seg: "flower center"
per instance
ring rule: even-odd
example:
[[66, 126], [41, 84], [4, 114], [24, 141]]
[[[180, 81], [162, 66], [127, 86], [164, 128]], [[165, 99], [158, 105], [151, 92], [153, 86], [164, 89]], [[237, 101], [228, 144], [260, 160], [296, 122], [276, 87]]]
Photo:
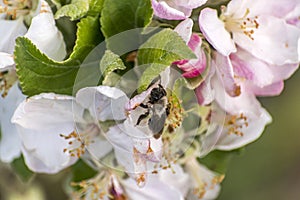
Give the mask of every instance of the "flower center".
[[6, 15], [6, 19], [13, 20], [17, 19], [19, 16], [23, 16], [29, 14], [33, 6], [31, 5], [33, 5], [31, 0], [3, 0], [4, 6], [0, 6], [0, 14], [3, 13], [7, 14]]
[[228, 130], [228, 134], [234, 134], [239, 136], [243, 136], [245, 134], [240, 130], [244, 127], [248, 127], [248, 118], [242, 113], [239, 115], [227, 115], [225, 121], [225, 128], [226, 126]]
[[231, 16], [226, 15], [222, 13], [220, 18], [224, 21], [226, 30], [227, 30], [230, 32], [237, 32], [245, 34], [248, 37], [252, 40], [254, 40], [253, 33], [259, 28], [259, 24], [257, 21], [258, 17], [257, 16], [253, 17], [248, 17], [250, 10], [248, 9], [246, 9], [244, 16], [240, 18], [235, 18]]
[[194, 183], [194, 187], [192, 191], [194, 195], [198, 197], [199, 199], [203, 199], [208, 190], [213, 190], [216, 185], [221, 183], [223, 181], [224, 177], [224, 175], [215, 175], [211, 180], [207, 177], [204, 177], [202, 173], [200, 172], [202, 171], [197, 160], [193, 158], [191, 158], [186, 164], [185, 166], [190, 175], [193, 179]]
[[94, 200], [105, 199], [124, 200], [128, 199], [125, 194], [125, 193], [116, 176], [114, 175], [110, 172], [106, 170], [104, 170], [94, 178], [87, 180], [82, 181], [78, 183], [72, 183], [71, 185], [76, 187], [80, 187], [81, 188], [72, 195], [74, 195], [74, 199], [89, 199]]
[[68, 153], [73, 157], [78, 157], [78, 158], [85, 153], [86, 149], [87, 146], [94, 142], [93, 139], [94, 138], [98, 135], [99, 131], [99, 129], [96, 124], [91, 124], [87, 126], [87, 128], [82, 132], [78, 133], [75, 131], [72, 132], [68, 135], [66, 135], [60, 134], [61, 138], [62, 136], [65, 140], [69, 141], [68, 144], [69, 145], [68, 147], [63, 149], [63, 152]]

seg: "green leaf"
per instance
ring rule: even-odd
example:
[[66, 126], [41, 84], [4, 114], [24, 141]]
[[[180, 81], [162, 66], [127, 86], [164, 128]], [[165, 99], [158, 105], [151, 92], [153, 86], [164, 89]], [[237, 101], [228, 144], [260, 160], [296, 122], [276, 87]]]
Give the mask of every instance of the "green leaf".
[[[101, 42], [100, 27], [99, 22], [97, 17], [88, 17], [81, 20], [78, 24], [76, 43], [72, 54], [67, 60], [60, 62], [52, 60], [38, 50], [36, 46], [28, 39], [24, 37], [20, 37], [16, 40], [15, 55], [16, 67], [23, 93], [30, 96], [45, 92], [54, 92], [60, 94], [65, 94], [72, 95], [77, 74], [81, 64], [94, 47]], [[89, 72], [92, 71], [91, 75], [95, 77], [101, 73], [97, 64], [94, 66], [82, 69]], [[90, 77], [83, 76], [89, 79]]]
[[85, 16], [87, 13], [89, 9], [89, 1], [87, 0], [72, 0], [71, 4], [64, 5], [64, 6], [57, 10], [57, 11], [55, 14], [55, 19], [57, 19], [63, 17], [70, 17], [72, 21], [73, 20], [76, 20], [81, 18]]
[[120, 69], [118, 70], [122, 70], [126, 69], [126, 67], [120, 57], [109, 50], [107, 50], [101, 60], [100, 65], [100, 69], [102, 73], [103, 71], [103, 77], [105, 78], [114, 71]]
[[153, 12], [150, 0], [105, 0], [101, 16], [101, 23], [102, 27], [101, 28], [103, 33], [106, 38], [108, 38], [114, 35], [130, 29], [146, 27], [150, 23], [152, 18]]
[[28, 182], [30, 179], [34, 174], [33, 172], [29, 170], [29, 169], [26, 165], [24, 161], [24, 160], [23, 156], [20, 157], [14, 160], [11, 164], [12, 167], [14, 171], [21, 180], [25, 182]]
[[94, 177], [97, 173], [97, 171], [96, 171], [84, 162], [85, 161], [79, 160], [72, 166], [72, 175], [73, 173], [72, 181], [75, 182], [79, 182], [84, 180], [87, 179]]
[[104, 0], [89, 0], [89, 8], [88, 15], [96, 16], [96, 15], [100, 14], [103, 8]]
[[141, 46], [138, 52], [138, 61], [139, 65], [148, 65], [142, 76], [139, 83], [138, 92], [145, 90], [152, 81], [157, 76], [175, 61], [185, 59], [192, 59], [196, 57], [192, 51], [185, 43], [183, 40], [177, 33], [170, 29], [166, 29], [151, 37], [150, 39]]
[[231, 151], [222, 151], [216, 150], [212, 152], [203, 158], [199, 159], [198, 161], [206, 166], [210, 169], [216, 172], [223, 174], [226, 172], [232, 158], [236, 155], [240, 155], [241, 153], [244, 149], [242, 148], [240, 149], [239, 149]]

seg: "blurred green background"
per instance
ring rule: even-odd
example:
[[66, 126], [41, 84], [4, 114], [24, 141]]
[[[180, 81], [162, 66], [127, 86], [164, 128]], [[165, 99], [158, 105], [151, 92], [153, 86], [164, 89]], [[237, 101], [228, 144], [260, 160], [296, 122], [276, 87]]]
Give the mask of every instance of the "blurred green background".
[[[218, 200], [300, 200], [300, 89], [298, 88], [300, 84], [300, 70], [293, 77], [286, 82], [285, 89], [281, 96], [276, 97], [262, 98], [261, 102], [273, 116], [273, 123], [267, 127], [263, 136], [256, 142], [248, 146], [242, 155], [235, 156], [230, 164], [225, 180], [224, 180], [221, 194]], [[35, 175], [30, 182], [26, 184], [22, 184], [15, 175], [9, 170], [9, 166], [0, 164], [0, 200], [66, 200], [67, 198], [62, 191], [66, 171], [54, 176], [44, 175]]]

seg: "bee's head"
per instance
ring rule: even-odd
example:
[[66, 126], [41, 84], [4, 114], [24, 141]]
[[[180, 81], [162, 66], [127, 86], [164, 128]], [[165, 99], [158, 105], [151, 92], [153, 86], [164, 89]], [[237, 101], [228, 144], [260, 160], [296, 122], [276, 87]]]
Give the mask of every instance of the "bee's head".
[[156, 103], [161, 99], [167, 95], [167, 94], [164, 88], [159, 84], [158, 87], [153, 88], [151, 91], [149, 99], [150, 103], [154, 104], [155, 103]]

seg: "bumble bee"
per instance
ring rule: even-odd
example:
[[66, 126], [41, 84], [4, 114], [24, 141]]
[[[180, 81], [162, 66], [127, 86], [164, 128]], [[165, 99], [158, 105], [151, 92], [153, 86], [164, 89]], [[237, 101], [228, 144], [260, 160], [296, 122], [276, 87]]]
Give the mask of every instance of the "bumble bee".
[[163, 85], [158, 84], [156, 87], [152, 88], [152, 89], [149, 96], [144, 102], [139, 105], [140, 107], [145, 109], [146, 111], [138, 117], [136, 124], [136, 125], [140, 125], [141, 122], [144, 121], [148, 127], [151, 133], [153, 134], [154, 138], [158, 139], [161, 135], [164, 128], [164, 125], [167, 118], [169, 114], [169, 108], [170, 108], [167, 97], [167, 93], [165, 89], [161, 86]]

